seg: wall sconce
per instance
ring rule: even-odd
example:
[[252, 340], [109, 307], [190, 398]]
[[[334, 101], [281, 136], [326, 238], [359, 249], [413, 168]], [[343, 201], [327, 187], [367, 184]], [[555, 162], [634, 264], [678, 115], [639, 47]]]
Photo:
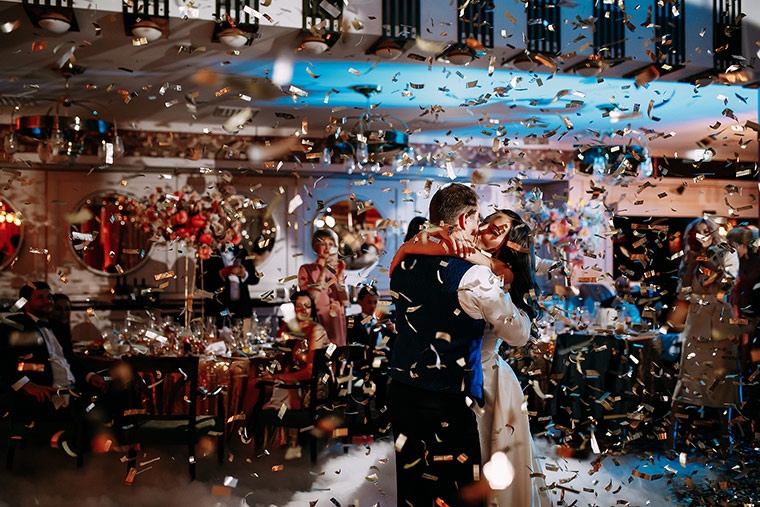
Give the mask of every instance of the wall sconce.
[[502, 65], [509, 65], [519, 71], [524, 72], [533, 72], [543, 63], [533, 55], [527, 51], [524, 51], [505, 61]]
[[39, 26], [49, 32], [57, 34], [61, 34], [69, 31], [71, 27], [71, 23], [68, 17], [58, 12], [52, 12], [44, 13], [40, 18], [38, 22]]
[[598, 75], [607, 67], [604, 63], [602, 57], [597, 55], [590, 55], [587, 59], [567, 69], [578, 75], [585, 77], [593, 77]]
[[337, 2], [338, 6], [328, 1], [319, 2], [311, 0], [303, 0], [302, 7], [302, 20], [303, 38], [296, 52], [304, 51], [311, 55], [319, 55], [324, 53], [334, 46], [339, 38], [342, 24], [343, 2]]
[[71, 31], [79, 31], [73, 8], [72, 0], [55, 0], [44, 3], [44, 0], [23, 0], [23, 6], [33, 25], [51, 33], [58, 34], [62, 34]]

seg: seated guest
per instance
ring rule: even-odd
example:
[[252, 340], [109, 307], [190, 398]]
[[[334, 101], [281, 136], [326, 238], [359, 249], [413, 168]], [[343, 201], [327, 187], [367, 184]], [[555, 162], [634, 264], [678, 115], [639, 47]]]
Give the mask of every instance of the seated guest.
[[0, 326], [0, 372], [4, 386], [10, 388], [16, 413], [27, 422], [48, 416], [66, 418], [66, 410], [75, 417], [82, 414], [70, 413], [85, 408], [75, 401], [84, 400], [69, 393], [80, 392], [89, 387], [105, 393], [106, 383], [102, 376], [92, 373], [85, 374], [76, 367], [70, 337], [60, 331], [58, 326], [48, 320], [54, 308], [49, 286], [44, 282], [28, 282], [20, 290], [19, 296], [26, 300], [22, 312], [8, 316]]
[[[284, 372], [273, 375], [271, 379], [285, 383], [307, 380], [311, 378], [315, 351], [320, 348], [326, 348], [330, 343], [325, 328], [316, 321], [317, 317], [316, 306], [310, 294], [306, 291], [297, 291], [290, 296], [295, 308], [295, 321], [286, 322], [289, 336], [297, 339], [293, 347], [291, 363]], [[263, 405], [262, 410], [274, 410], [279, 411], [284, 404], [289, 409], [301, 409], [300, 393], [295, 389], [279, 389], [275, 387], [270, 397]], [[292, 459], [300, 457], [301, 449], [297, 441], [298, 430], [292, 428], [288, 436], [289, 448], [284, 459]]]
[[60, 293], [52, 295], [53, 309], [49, 317], [50, 322], [56, 324], [56, 335], [62, 340], [72, 341], [71, 324], [71, 305], [69, 297], [65, 294]]
[[287, 371], [276, 375], [277, 379], [288, 381], [305, 380], [311, 377], [315, 349], [326, 347], [330, 344], [325, 328], [317, 322], [317, 315], [316, 306], [310, 294], [306, 291], [296, 291], [290, 297], [294, 305], [296, 322], [285, 322], [289, 336], [298, 339], [302, 343], [294, 345], [292, 362]]
[[620, 276], [615, 281], [615, 287], [617, 294], [612, 302], [611, 307], [619, 311], [619, 319], [624, 320], [630, 319], [631, 324], [641, 324], [641, 314], [632, 297], [631, 292], [630, 281], [625, 276]]
[[376, 314], [379, 298], [375, 288], [371, 286], [363, 286], [358, 293], [357, 302], [361, 309], [361, 314], [347, 317], [347, 343], [357, 343], [368, 346], [373, 350], [377, 349], [388, 350], [392, 348], [392, 343], [396, 336], [396, 330], [393, 321], [387, 318], [377, 319]]

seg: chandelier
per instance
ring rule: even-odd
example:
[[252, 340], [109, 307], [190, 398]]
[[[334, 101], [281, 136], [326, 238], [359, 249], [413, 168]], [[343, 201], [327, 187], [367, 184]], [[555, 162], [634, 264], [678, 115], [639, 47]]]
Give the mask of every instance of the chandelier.
[[[80, 155], [97, 155], [99, 160], [107, 164], [112, 164], [114, 159], [124, 155], [125, 150], [123, 142], [113, 123], [99, 119], [97, 110], [72, 101], [68, 96], [69, 83], [67, 74], [65, 87], [66, 93], [45, 114], [27, 115], [12, 118], [10, 131], [4, 140], [4, 148], [7, 155], [11, 156], [20, 151], [22, 146], [35, 146], [41, 163], [74, 164]], [[75, 114], [74, 109], [84, 109], [87, 114]]]
[[371, 97], [383, 90], [379, 85], [359, 85], [350, 87], [352, 90], [365, 96], [367, 100], [366, 111], [350, 127], [346, 125], [349, 118], [334, 119], [326, 128], [327, 135], [322, 158], [323, 164], [329, 165], [336, 156], [343, 162], [348, 173], [358, 170], [364, 171], [367, 165], [372, 172], [379, 172], [382, 166], [393, 163], [397, 172], [414, 163], [414, 152], [409, 143], [409, 127], [403, 120], [395, 116], [374, 113], [369, 102]]
[[613, 182], [627, 178], [650, 178], [653, 174], [653, 165], [652, 160], [646, 147], [637, 145], [609, 145], [605, 144], [581, 148], [578, 153], [578, 158], [581, 162], [579, 172], [603, 178], [610, 178]]

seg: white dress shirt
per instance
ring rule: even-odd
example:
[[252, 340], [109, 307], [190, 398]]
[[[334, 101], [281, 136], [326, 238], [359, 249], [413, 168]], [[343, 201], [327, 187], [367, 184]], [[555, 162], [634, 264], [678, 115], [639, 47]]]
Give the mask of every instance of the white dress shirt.
[[[44, 340], [49, 355], [53, 376], [53, 387], [58, 388], [69, 388], [75, 383], [75, 379], [68, 361], [65, 357], [61, 346], [51, 329], [48, 327], [46, 322], [42, 322], [35, 315], [27, 314], [35, 323]], [[69, 395], [53, 395], [52, 401], [56, 409], [68, 405]], [[31, 380], [28, 377], [24, 376], [12, 385], [12, 389], [18, 391]]]
[[503, 291], [500, 279], [492, 273], [490, 269], [481, 265], [474, 265], [465, 273], [460, 282], [458, 290], [458, 300], [463, 310], [474, 319], [484, 319], [492, 328], [493, 333], [511, 346], [521, 346], [526, 344], [530, 336], [531, 323], [529, 317], [512, 302], [510, 294]]

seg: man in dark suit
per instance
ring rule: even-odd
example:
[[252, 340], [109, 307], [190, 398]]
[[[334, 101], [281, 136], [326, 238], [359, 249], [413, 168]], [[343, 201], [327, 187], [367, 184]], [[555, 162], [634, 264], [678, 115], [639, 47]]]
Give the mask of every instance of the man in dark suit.
[[[362, 313], [347, 317], [347, 343], [365, 345], [374, 355], [371, 378], [375, 386], [375, 407], [378, 413], [377, 419], [372, 421], [379, 433], [384, 434], [388, 429], [387, 399], [387, 387], [389, 372], [387, 358], [390, 354], [396, 335], [395, 323], [389, 318], [377, 319], [376, 314], [379, 298], [375, 287], [366, 285], [361, 288], [356, 298]], [[371, 409], [368, 404], [367, 410]]]
[[362, 310], [360, 314], [347, 317], [347, 344], [356, 343], [368, 346], [371, 350], [386, 351], [391, 350], [396, 334], [396, 330], [393, 321], [387, 318], [379, 319], [375, 316], [379, 300], [379, 296], [373, 286], [365, 286], [360, 289], [357, 298], [357, 302]]
[[259, 280], [252, 260], [245, 248], [238, 245], [230, 245], [203, 261], [198, 280], [199, 285], [204, 291], [212, 293], [213, 297], [206, 299], [205, 308], [207, 315], [216, 317], [218, 327], [225, 323], [227, 316], [229, 320], [250, 318], [253, 311], [253, 304], [249, 291], [249, 286], [257, 284]]
[[94, 373], [86, 373], [80, 369], [74, 356], [70, 337], [62, 332], [56, 333], [56, 324], [49, 322], [48, 318], [53, 309], [50, 287], [44, 282], [29, 282], [20, 289], [19, 296], [25, 301], [22, 312], [4, 317], [0, 326], [0, 372], [3, 388], [8, 389], [12, 395], [15, 417], [28, 423], [42, 417], [66, 420], [79, 416], [84, 402], [83, 392], [106, 392], [106, 383], [103, 377]]

